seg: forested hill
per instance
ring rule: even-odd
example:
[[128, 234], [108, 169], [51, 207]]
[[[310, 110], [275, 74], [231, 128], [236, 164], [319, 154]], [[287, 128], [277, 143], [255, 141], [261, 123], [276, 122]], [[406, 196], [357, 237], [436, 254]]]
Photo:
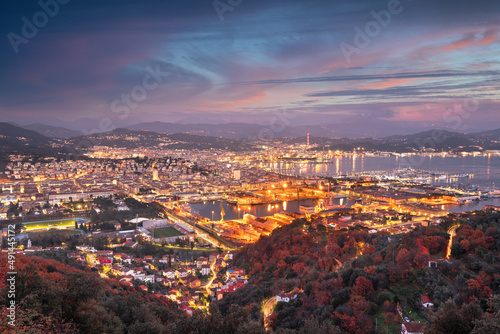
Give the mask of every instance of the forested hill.
[[[0, 311], [4, 320], [0, 324], [0, 331], [7, 333], [110, 333], [242, 334], [265, 333], [264, 317], [270, 332], [282, 334], [398, 333], [403, 321], [397, 310], [398, 304], [407, 321], [424, 324], [429, 334], [454, 333], [498, 333], [500, 328], [500, 214], [481, 211], [459, 217], [448, 217], [441, 226], [423, 227], [405, 235], [371, 234], [363, 227], [332, 231], [301, 219], [274, 231], [271, 235], [241, 249], [235, 253], [234, 265], [246, 268], [250, 275], [250, 283], [233, 293], [226, 293], [221, 301], [211, 303], [209, 314], [195, 312], [192, 318], [181, 314], [176, 305], [163, 296], [147, 293], [113, 279], [103, 279], [93, 272], [80, 269], [75, 261], [65, 264], [32, 256], [16, 255], [16, 300], [18, 305], [15, 330], [7, 326], [7, 290], [5, 277], [8, 266], [6, 253], [0, 255], [0, 302], [3, 306]], [[278, 302], [265, 317], [262, 312], [271, 298], [283, 292], [291, 292], [298, 296], [288, 302]], [[450, 261], [443, 261], [449, 238], [448, 229], [458, 224]], [[423, 309], [420, 302], [421, 295], [429, 295], [436, 307], [431, 310]], [[438, 260], [438, 268], [429, 268], [428, 259]]]
[[[479, 213], [471, 218], [450, 218], [441, 226], [423, 227], [403, 236], [371, 234], [365, 229], [359, 228], [343, 231], [325, 232], [323, 228], [319, 232], [311, 228], [310, 224], [303, 220], [299, 220], [290, 225], [274, 231], [270, 236], [240, 250], [235, 259], [236, 264], [247, 269], [251, 277], [250, 285], [221, 300], [220, 307], [223, 313], [233, 304], [243, 305], [253, 310], [253, 316], [258, 317], [261, 304], [281, 292], [297, 291], [297, 298], [287, 303], [278, 303], [270, 318], [270, 326], [278, 333], [309, 333], [307, 329], [316, 328], [317, 333], [377, 333], [396, 332], [401, 329], [401, 319], [396, 309], [398, 302], [412, 321], [426, 323], [427, 333], [490, 333], [484, 328], [500, 328], [500, 260], [500, 214]], [[454, 240], [452, 257], [449, 262], [440, 261], [437, 269], [429, 269], [427, 259], [443, 259], [450, 235], [446, 231], [450, 225], [461, 223]], [[438, 307], [433, 311], [424, 310], [419, 302], [422, 295], [428, 295]]]
[[[8, 266], [6, 253], [2, 253], [0, 260], [0, 291], [1, 315], [0, 333], [25, 334], [31, 333], [64, 334], [74, 333], [95, 334], [109, 333], [116, 334], [128, 333], [141, 334], [217, 334], [232, 333], [253, 334], [263, 330], [259, 323], [251, 320], [246, 309], [236, 306], [223, 318], [214, 303], [210, 317], [197, 311], [192, 317], [186, 316], [178, 310], [177, 304], [172, 302], [164, 296], [147, 293], [114, 279], [102, 279], [97, 273], [80, 269], [55, 261], [33, 256], [16, 255], [16, 299], [17, 303], [15, 327], [7, 325], [8, 317], [7, 303], [6, 270]], [[75, 261], [72, 265], [79, 266]]]

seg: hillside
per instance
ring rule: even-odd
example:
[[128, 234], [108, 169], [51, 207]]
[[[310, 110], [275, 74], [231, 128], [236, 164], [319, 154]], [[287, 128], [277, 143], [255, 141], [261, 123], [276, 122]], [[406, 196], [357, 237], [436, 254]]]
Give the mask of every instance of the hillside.
[[152, 147], [167, 149], [199, 149], [203, 150], [210, 149], [237, 150], [245, 150], [253, 148], [246, 141], [226, 138], [194, 135], [181, 133], [171, 134], [164, 134], [151, 131], [135, 131], [121, 128], [110, 132], [70, 138], [68, 141], [69, 145], [84, 147], [101, 146], [131, 148]]
[[29, 125], [23, 126], [23, 128], [37, 132], [47, 137], [58, 138], [66, 139], [67, 138], [79, 136], [80, 132], [68, 129], [61, 127], [52, 126], [43, 124], [33, 124]]
[[37, 153], [41, 154], [48, 153], [53, 153], [55, 152], [51, 145], [53, 140], [34, 131], [25, 129], [8, 123], [0, 122], [0, 151], [3, 153]]
[[[482, 149], [500, 149], [499, 143], [470, 134], [465, 134], [436, 129], [405, 136], [392, 136], [381, 138], [359, 138], [355, 139], [349, 138], [331, 138], [310, 136], [310, 141], [311, 145], [318, 145], [311, 150], [323, 150], [326, 146], [330, 149], [351, 151], [358, 148], [362, 148], [367, 151], [412, 152], [420, 152], [421, 150], [450, 151], [476, 151]], [[289, 144], [306, 143], [306, 136], [287, 139], [283, 141]]]
[[17, 303], [15, 327], [8, 326], [6, 319], [9, 312], [6, 307], [7, 299], [6, 273], [8, 266], [6, 252], [0, 255], [0, 297], [2, 322], [0, 322], [0, 332], [12, 334], [44, 333], [57, 334], [82, 333], [88, 334], [117, 333], [170, 334], [256, 334], [263, 333], [261, 326], [251, 319], [247, 310], [236, 306], [223, 318], [214, 303], [209, 316], [198, 311], [190, 318], [177, 309], [177, 304], [172, 302], [166, 296], [143, 292], [140, 288], [115, 279], [103, 279], [95, 272], [78, 269], [79, 265], [75, 260], [70, 262], [71, 266], [55, 261], [33, 256], [16, 255], [16, 299]]
[[481, 132], [472, 134], [476, 137], [481, 138], [486, 140], [495, 141], [500, 141], [500, 129], [497, 129], [493, 130], [485, 131]]
[[[499, 318], [493, 317], [500, 314], [500, 265], [498, 258], [500, 251], [500, 214], [480, 213], [475, 218], [454, 220], [450, 219], [441, 227], [420, 228], [409, 234], [400, 236], [386, 235], [371, 235], [362, 228], [348, 231], [318, 232], [310, 229], [305, 221], [299, 221], [275, 231], [270, 236], [240, 250], [237, 254], [235, 262], [250, 272], [252, 284], [223, 299], [219, 306], [224, 313], [233, 304], [238, 304], [255, 310], [254, 316], [258, 316], [259, 305], [281, 292], [298, 291], [297, 298], [289, 303], [278, 303], [268, 321], [273, 330], [289, 330], [285, 333], [307, 333], [308, 328], [315, 327], [318, 333], [393, 333], [400, 331], [402, 322], [397, 310], [398, 304], [410, 321], [425, 323], [429, 333], [489, 333], [483, 328], [500, 328]], [[440, 261], [437, 269], [428, 268], [428, 258], [442, 258], [449, 236], [444, 230], [455, 221], [462, 223], [453, 242], [451, 263]], [[437, 307], [432, 311], [424, 310], [419, 302], [422, 295], [428, 295]]]
[[[297, 117], [291, 112], [284, 111], [278, 112], [268, 120], [259, 120], [263, 124], [235, 123], [209, 124], [187, 124], [156, 122], [147, 122], [125, 127], [132, 130], [144, 130], [162, 133], [185, 133], [212, 136], [220, 136], [228, 138], [240, 139], [245, 138], [258, 138], [263, 129], [273, 129], [275, 137], [286, 138], [291, 138], [299, 136], [306, 136], [309, 132], [311, 136], [333, 138], [348, 138], [352, 139], [368, 137], [380, 138], [396, 134], [416, 132], [414, 128], [408, 127], [402, 124], [383, 120], [373, 121], [365, 121], [361, 119], [347, 123], [333, 123], [317, 125], [291, 125]], [[382, 131], [376, 130], [376, 128], [385, 129]]]

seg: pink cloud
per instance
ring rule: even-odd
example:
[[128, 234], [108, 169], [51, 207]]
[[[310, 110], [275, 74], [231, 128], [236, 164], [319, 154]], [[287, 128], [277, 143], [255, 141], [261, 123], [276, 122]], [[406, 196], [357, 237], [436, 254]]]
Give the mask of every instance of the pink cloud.
[[368, 85], [359, 87], [361, 89], [381, 89], [388, 88], [405, 84], [407, 83], [416, 81], [416, 79], [415, 79], [409, 78], [411, 79], [389, 79], [380, 81], [373, 84]]

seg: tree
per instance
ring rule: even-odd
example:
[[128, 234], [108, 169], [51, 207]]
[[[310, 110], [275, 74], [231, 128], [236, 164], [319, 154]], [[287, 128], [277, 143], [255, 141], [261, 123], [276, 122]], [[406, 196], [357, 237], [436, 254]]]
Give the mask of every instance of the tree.
[[457, 242], [455, 243], [453, 243], [451, 250], [451, 255], [454, 257], [460, 257], [464, 252], [464, 250], [461, 243]]
[[397, 254], [396, 258], [396, 262], [399, 264], [403, 263], [403, 262], [409, 258], [410, 254], [410, 253], [406, 248], [402, 248]]
[[23, 224], [21, 223], [16, 223], [15, 226], [14, 230], [15, 230], [16, 235], [21, 233], [23, 232], [25, 228]]
[[467, 334], [470, 332], [467, 328], [467, 324], [460, 313], [458, 309], [456, 304], [450, 299], [440, 306], [437, 312], [434, 312], [431, 316], [431, 326], [428, 331], [428, 334], [440, 334], [444, 333], [451, 334]]
[[326, 227], [322, 224], [318, 224], [316, 230], [317, 228], [317, 232], [320, 233], [325, 233], [326, 231]]
[[482, 317], [475, 320], [475, 325], [473, 330], [471, 334], [496, 333], [500, 333], [500, 295], [493, 295], [488, 301], [488, 312], [484, 313]]
[[368, 297], [372, 295], [374, 291], [372, 283], [370, 280], [362, 276], [359, 276], [356, 280], [354, 285], [353, 286], [352, 290], [354, 294], [364, 297]]

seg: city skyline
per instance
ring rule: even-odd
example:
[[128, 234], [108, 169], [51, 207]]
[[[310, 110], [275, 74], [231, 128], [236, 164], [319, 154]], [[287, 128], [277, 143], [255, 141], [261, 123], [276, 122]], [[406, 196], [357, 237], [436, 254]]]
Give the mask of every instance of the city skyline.
[[[219, 123], [236, 122], [266, 124], [278, 113], [291, 113], [290, 125], [343, 124], [357, 123], [381, 131], [387, 126], [400, 127], [402, 132], [410, 133], [435, 127], [452, 128], [454, 117], [463, 117], [460, 127], [452, 130], [472, 132], [493, 129], [500, 118], [498, 112], [498, 60], [500, 31], [496, 19], [500, 4], [493, 1], [441, 1], [392, 1], [342, 1], [302, 1], [249, 2], [199, 1], [165, 4], [155, 1], [137, 3], [130, 1], [87, 2], [83, 4], [69, 1], [44, 1], [19, 4], [8, 0], [3, 16], [2, 74], [0, 116], [2, 120], [23, 124], [42, 123], [68, 127], [110, 119], [115, 127], [153, 121], [188, 123]], [[471, 101], [477, 106], [473, 115], [462, 107]]]

